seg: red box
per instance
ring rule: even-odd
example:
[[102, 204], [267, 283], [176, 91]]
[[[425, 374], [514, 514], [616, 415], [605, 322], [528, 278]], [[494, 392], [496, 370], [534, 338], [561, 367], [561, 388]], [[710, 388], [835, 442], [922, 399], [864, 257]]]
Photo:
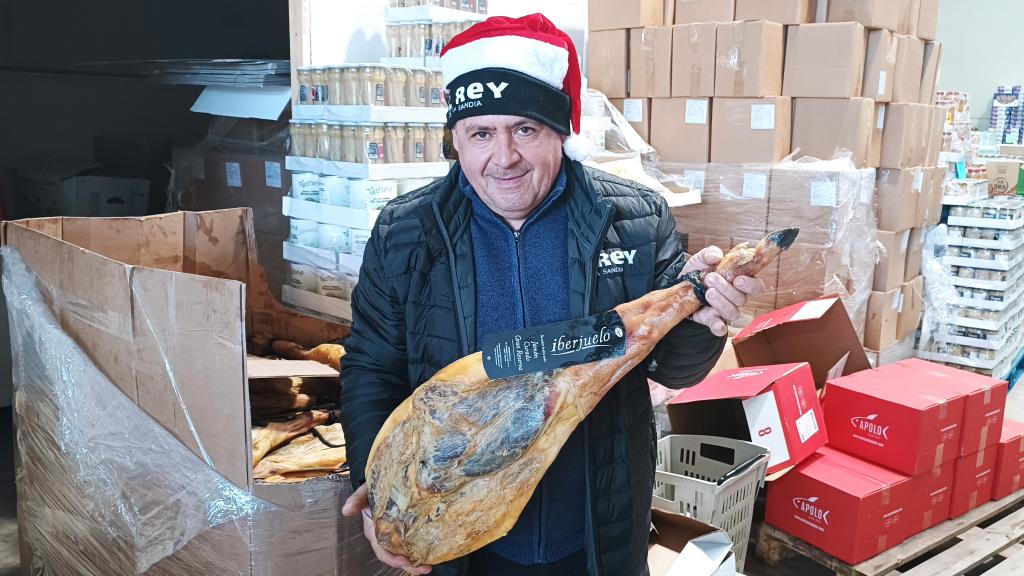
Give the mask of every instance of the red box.
[[908, 537], [909, 526], [906, 519], [910, 511], [904, 507], [912, 500], [911, 480], [907, 477], [827, 448], [823, 448], [781, 478], [770, 484], [767, 497], [766, 522], [850, 564], [857, 564], [899, 544]]
[[667, 404], [667, 409], [673, 433], [733, 437], [752, 442], [769, 449], [770, 458], [767, 470], [769, 474], [794, 466], [827, 444], [823, 414], [809, 364], [793, 364], [747, 368], [724, 371], [711, 376], [698, 385], [683, 391]]
[[953, 498], [950, 514], [951, 518], [956, 518], [992, 500], [995, 476], [995, 469], [998, 452], [997, 447], [990, 447], [975, 454], [960, 458], [956, 462], [955, 477], [953, 487]]
[[924, 379], [906, 376], [925, 389], [933, 389], [938, 386], [961, 393], [966, 397], [964, 421], [962, 426], [961, 447], [958, 455], [962, 457], [979, 451], [996, 444], [1003, 427], [1006, 400], [1008, 392], [1008, 382], [917, 359], [911, 359], [883, 368], [888, 369], [894, 366], [916, 370], [927, 375]]
[[965, 399], [961, 394], [941, 388], [925, 390], [910, 386], [878, 370], [871, 370], [828, 381], [823, 402], [827, 432], [832, 447], [911, 476], [919, 475], [954, 460], [958, 454]]
[[911, 536], [950, 519], [953, 485], [955, 474], [955, 462], [950, 462], [925, 473], [912, 478], [913, 501], [915, 505], [908, 522]]
[[999, 500], [1021, 489], [1024, 476], [1024, 423], [1005, 419], [997, 451], [997, 461], [992, 499]]

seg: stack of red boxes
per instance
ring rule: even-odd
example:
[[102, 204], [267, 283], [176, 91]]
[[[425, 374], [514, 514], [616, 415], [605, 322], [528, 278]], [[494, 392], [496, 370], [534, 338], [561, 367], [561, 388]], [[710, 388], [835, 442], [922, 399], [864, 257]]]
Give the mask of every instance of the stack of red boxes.
[[823, 407], [829, 445], [769, 487], [766, 521], [850, 564], [858, 564], [926, 529], [1021, 488], [1024, 481], [1024, 426], [1003, 419], [1008, 383], [915, 359], [828, 380]]

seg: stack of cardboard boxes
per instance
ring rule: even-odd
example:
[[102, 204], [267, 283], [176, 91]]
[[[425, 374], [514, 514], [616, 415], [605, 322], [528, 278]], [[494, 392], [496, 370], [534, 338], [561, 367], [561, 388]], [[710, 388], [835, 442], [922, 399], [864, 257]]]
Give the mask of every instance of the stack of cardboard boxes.
[[[919, 276], [923, 227], [938, 221], [942, 171], [936, 169], [946, 111], [932, 106], [941, 46], [934, 42], [938, 7], [937, 1], [847, 0], [629, 0], [590, 0], [589, 78], [591, 87], [605, 92], [658, 153], [665, 171], [684, 171], [702, 188], [702, 204], [674, 209], [679, 229], [688, 237], [690, 253], [709, 245], [727, 246], [760, 238], [767, 230], [787, 226], [801, 226], [799, 242], [763, 275], [770, 292], [749, 302], [749, 317], [831, 292], [850, 297], [848, 304], [872, 351], [881, 351], [917, 330], [922, 292]], [[874, 241], [876, 230], [884, 251], [877, 269]], [[813, 163], [805, 156], [826, 160], [836, 157], [846, 161]]]

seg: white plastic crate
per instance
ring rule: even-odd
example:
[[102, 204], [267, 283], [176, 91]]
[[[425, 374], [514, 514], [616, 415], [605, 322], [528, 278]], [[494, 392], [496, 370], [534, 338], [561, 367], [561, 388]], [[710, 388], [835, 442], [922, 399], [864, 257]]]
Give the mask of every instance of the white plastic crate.
[[767, 449], [748, 442], [717, 437], [690, 435], [673, 435], [660, 439], [658, 445], [653, 506], [670, 512], [680, 513], [724, 530], [732, 540], [738, 570], [743, 570], [756, 496], [764, 481], [768, 465], [769, 453]]

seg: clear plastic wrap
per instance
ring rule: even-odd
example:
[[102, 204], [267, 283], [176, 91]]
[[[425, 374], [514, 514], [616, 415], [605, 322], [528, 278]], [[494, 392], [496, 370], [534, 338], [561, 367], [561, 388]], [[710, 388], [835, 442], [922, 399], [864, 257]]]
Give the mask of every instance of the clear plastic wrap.
[[14, 365], [18, 501], [26, 564], [36, 574], [265, 575], [288, 573], [361, 575], [396, 574], [376, 561], [363, 534], [360, 519], [343, 518], [338, 511], [352, 490], [347, 476], [329, 476], [286, 485], [252, 482], [244, 338], [273, 335], [308, 344], [338, 339], [343, 329], [285, 311], [270, 295], [255, 259], [251, 212], [236, 210], [197, 214], [181, 213], [144, 218], [48, 219], [4, 223], [3, 277], [10, 321]]

